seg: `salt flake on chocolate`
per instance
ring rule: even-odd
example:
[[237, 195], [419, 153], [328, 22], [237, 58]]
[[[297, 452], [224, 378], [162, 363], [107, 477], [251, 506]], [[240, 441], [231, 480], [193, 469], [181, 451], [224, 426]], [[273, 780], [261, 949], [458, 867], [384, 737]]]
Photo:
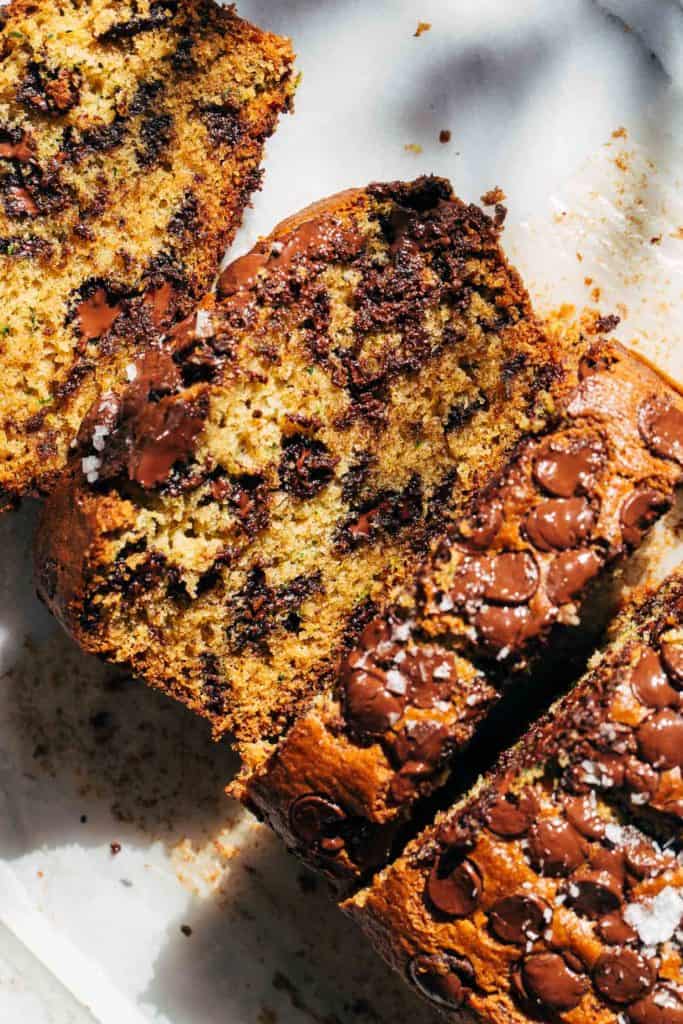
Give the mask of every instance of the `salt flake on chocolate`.
[[623, 917], [628, 924], [635, 928], [643, 944], [647, 946], [656, 946], [671, 939], [679, 927], [683, 911], [683, 890], [668, 885], [652, 899], [626, 905]]

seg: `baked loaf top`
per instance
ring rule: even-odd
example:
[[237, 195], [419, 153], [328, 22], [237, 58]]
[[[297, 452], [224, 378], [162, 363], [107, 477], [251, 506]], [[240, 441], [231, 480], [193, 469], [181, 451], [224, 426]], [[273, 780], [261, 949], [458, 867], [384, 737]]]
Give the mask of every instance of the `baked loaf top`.
[[[683, 1020], [683, 981], [680, 926], [683, 913], [683, 867], [679, 859], [683, 755], [683, 573], [679, 572], [623, 623], [613, 644], [574, 690], [550, 712], [470, 795], [412, 843], [399, 860], [344, 906], [373, 939], [378, 950], [419, 992], [458, 1021], [517, 1024], [543, 1020], [571, 1024], [681, 1024]], [[653, 820], [653, 809], [666, 814]]]
[[[515, 724], [518, 702], [548, 686], [546, 656], [568, 639], [561, 627], [578, 626], [582, 601], [590, 583], [618, 556], [637, 547], [652, 524], [670, 507], [674, 489], [683, 477], [683, 396], [660, 375], [617, 343], [597, 341], [580, 360], [577, 383], [564, 394], [556, 421], [539, 437], [523, 441], [511, 462], [474, 497], [460, 522], [454, 522], [432, 558], [391, 607], [366, 626], [356, 647], [345, 657], [332, 691], [315, 698], [265, 764], [251, 765], [230, 789], [266, 820], [304, 860], [325, 873], [338, 889], [353, 884], [386, 860], [392, 841], [416, 802], [444, 783], [455, 759], [479, 733], [494, 707], [506, 699]], [[667, 775], [651, 796], [650, 805], [680, 812]]]
[[501, 464], [522, 435], [541, 429], [552, 412], [562, 374], [554, 343], [543, 337], [531, 313], [526, 293], [500, 251], [497, 226], [476, 207], [459, 202], [442, 179], [421, 179], [411, 184], [376, 185], [329, 199], [287, 222], [223, 273], [217, 294], [171, 333], [170, 348], [151, 352], [132, 369], [132, 385], [119, 397], [106, 395], [87, 417], [71, 469], [45, 507], [37, 548], [38, 586], [47, 601], [84, 648], [132, 665], [135, 671], [211, 719], [216, 735], [232, 729], [243, 754], [258, 761], [300, 710], [300, 701], [324, 685], [345, 646], [352, 643], [391, 587], [409, 578], [450, 515], [458, 515], [484, 475]]
[[45, 490], [61, 467], [82, 418], [100, 391], [125, 384], [125, 368], [151, 338], [188, 313], [210, 286], [223, 251], [236, 230], [251, 192], [259, 186], [263, 142], [274, 129], [278, 113], [289, 108], [294, 90], [291, 47], [286, 40], [264, 33], [209, 0], [63, 0], [13, 0], [0, 21], [0, 261], [3, 284], [0, 326], [0, 509], [25, 492]]

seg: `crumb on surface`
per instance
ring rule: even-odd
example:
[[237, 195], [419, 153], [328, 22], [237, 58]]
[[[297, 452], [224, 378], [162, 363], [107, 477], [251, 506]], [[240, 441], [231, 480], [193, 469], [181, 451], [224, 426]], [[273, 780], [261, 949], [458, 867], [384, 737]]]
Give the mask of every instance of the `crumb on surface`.
[[405, 151], [415, 154], [419, 154], [423, 152], [423, 147], [419, 144], [413, 143], [409, 143], [404, 146]]
[[189, 937], [193, 934], [192, 928], [188, 924], [183, 924], [180, 929], [181, 932], [184, 936]]
[[450, 142], [452, 137], [452, 132], [448, 129], [442, 129], [439, 134], [439, 142], [442, 144], [446, 144]]
[[420, 37], [425, 33], [431, 30], [432, 24], [428, 22], [423, 21], [419, 21], [415, 32], [413, 37]]
[[498, 186], [496, 186], [489, 190], [482, 195], [481, 198], [482, 205], [487, 206], [495, 206], [504, 202], [507, 197], [504, 191]]

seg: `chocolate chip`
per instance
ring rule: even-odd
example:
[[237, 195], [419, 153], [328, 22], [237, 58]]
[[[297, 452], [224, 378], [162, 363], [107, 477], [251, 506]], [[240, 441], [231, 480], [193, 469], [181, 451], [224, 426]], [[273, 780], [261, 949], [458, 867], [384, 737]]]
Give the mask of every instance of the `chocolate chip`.
[[426, 894], [432, 906], [442, 913], [450, 917], [466, 917], [476, 908], [482, 893], [483, 882], [477, 866], [470, 859], [460, 860], [457, 853], [455, 866], [450, 851], [445, 851], [430, 872], [426, 885]]
[[260, 271], [264, 268], [268, 261], [268, 253], [249, 253], [227, 266], [218, 279], [217, 290], [219, 298], [225, 298], [252, 289], [256, 282]]
[[670, 685], [659, 656], [653, 649], [647, 648], [641, 654], [630, 675], [631, 687], [636, 697], [645, 705], [660, 709], [667, 707], [677, 707], [679, 702], [679, 695]]
[[299, 498], [308, 499], [320, 492], [334, 477], [334, 469], [340, 459], [331, 455], [326, 445], [321, 441], [309, 438], [304, 435], [297, 434], [283, 439], [282, 445], [283, 451], [279, 467], [279, 476], [282, 488]]
[[344, 840], [339, 834], [339, 828], [347, 820], [347, 816], [341, 807], [326, 798], [316, 794], [307, 794], [296, 799], [290, 808], [289, 818], [291, 831], [296, 838], [310, 847], [317, 847], [329, 855], [335, 855], [344, 847]]
[[637, 732], [637, 739], [640, 750], [644, 758], [654, 767], [658, 769], [683, 769], [683, 717], [672, 710], [667, 709], [657, 713], [643, 722]]
[[599, 440], [590, 438], [558, 438], [550, 441], [535, 460], [534, 469], [534, 476], [538, 484], [550, 493], [559, 497], [568, 498], [589, 489], [604, 461], [604, 448]]
[[638, 421], [641, 434], [648, 445], [657, 455], [683, 463], [683, 411], [668, 400], [663, 398], [652, 397], [643, 402], [639, 410]]
[[526, 552], [505, 552], [493, 558], [484, 585], [484, 595], [487, 600], [506, 605], [514, 605], [526, 603], [533, 595], [539, 586], [539, 573], [535, 562], [531, 555]]
[[594, 872], [586, 871], [583, 877], [570, 881], [567, 892], [567, 904], [580, 916], [596, 920], [614, 912], [619, 908], [621, 900], [616, 883], [612, 876], [606, 872]]
[[531, 796], [523, 793], [520, 797], [516, 798], [510, 794], [503, 796], [487, 807], [484, 814], [484, 819], [489, 829], [497, 835], [507, 839], [518, 838], [525, 835], [531, 826], [536, 813], [535, 802]]
[[661, 515], [665, 513], [671, 506], [671, 497], [658, 490], [644, 486], [635, 490], [623, 503], [620, 514], [620, 520], [624, 542], [629, 545], [636, 546], [640, 544], [645, 533]]
[[661, 655], [662, 661], [672, 683], [679, 690], [683, 690], [683, 639], [677, 640], [664, 640], [661, 644]]
[[440, 1007], [451, 1009], [458, 1009], [464, 1004], [468, 986], [474, 983], [474, 972], [470, 963], [463, 957], [449, 953], [432, 954], [419, 954], [412, 958], [408, 966], [408, 977], [423, 996]]
[[560, 953], [539, 953], [526, 958], [521, 965], [520, 977], [523, 991], [526, 995], [536, 1002], [539, 1008], [560, 1012], [571, 1010], [577, 1007], [588, 990], [588, 980], [572, 969]]
[[656, 988], [643, 998], [629, 1006], [626, 1012], [628, 1021], [632, 1024], [683, 1024], [683, 989], [674, 983], [662, 981], [657, 984]]
[[604, 953], [598, 960], [593, 969], [592, 976], [595, 987], [602, 996], [610, 1002], [625, 1005], [632, 1003], [646, 995], [652, 988], [656, 977], [656, 973], [651, 963], [633, 949], [623, 948]]
[[605, 833], [606, 822], [597, 813], [595, 802], [588, 797], [567, 797], [564, 806], [564, 812], [571, 825], [586, 838], [594, 840], [602, 839]]
[[489, 547], [498, 533], [502, 524], [503, 516], [502, 506], [499, 500], [495, 499], [490, 502], [477, 507], [469, 518], [461, 524], [460, 531], [463, 538], [472, 546], [479, 549], [484, 549]]
[[560, 819], [543, 819], [534, 823], [529, 831], [528, 844], [529, 857], [533, 865], [542, 875], [556, 877], [567, 875], [583, 863], [586, 855], [586, 842], [571, 824]]
[[544, 931], [548, 925], [545, 906], [538, 900], [526, 895], [517, 895], [501, 899], [492, 906], [489, 912], [489, 926], [494, 936], [502, 942], [524, 946], [529, 941], [535, 941]]
[[379, 736], [386, 732], [399, 720], [403, 713], [404, 702], [401, 696], [392, 694], [388, 688], [387, 673], [374, 661], [371, 652], [353, 652], [346, 660], [342, 668], [341, 678], [343, 689], [345, 718], [350, 727], [360, 734], [371, 736]]
[[663, 852], [659, 851], [650, 840], [646, 838], [634, 829], [625, 829], [626, 838], [623, 847], [626, 868], [631, 874], [640, 879], [653, 878], [672, 866], [675, 856], [671, 851]]
[[93, 340], [100, 337], [110, 329], [122, 310], [120, 302], [116, 301], [110, 305], [108, 293], [105, 288], [99, 287], [89, 297], [82, 300], [76, 308], [76, 319], [81, 338], [88, 340]]
[[570, 601], [585, 588], [586, 584], [599, 573], [602, 566], [602, 559], [596, 552], [589, 548], [585, 548], [574, 551], [565, 552], [557, 555], [550, 566], [546, 581], [546, 590], [551, 601], [556, 605], [562, 605]]
[[147, 489], [152, 489], [166, 480], [173, 466], [178, 462], [185, 462], [194, 452], [197, 439], [204, 426], [208, 410], [200, 395], [197, 400], [187, 401], [182, 396], [169, 396], [156, 403], [149, 403], [136, 422], [137, 447], [130, 453], [129, 466], [129, 478]]
[[527, 634], [532, 617], [530, 610], [527, 606], [507, 607], [500, 607], [488, 605], [479, 610], [474, 617], [474, 624], [483, 641], [488, 647], [497, 652], [514, 650], [521, 646]]
[[550, 499], [535, 507], [527, 516], [525, 522], [525, 531], [530, 541], [538, 550], [545, 551], [573, 549], [589, 538], [595, 524], [595, 514], [585, 498], [568, 498], [566, 499]]
[[623, 918], [619, 912], [615, 912], [602, 917], [597, 925], [598, 933], [603, 940], [610, 945], [622, 946], [630, 942], [634, 942], [638, 940], [638, 934]]

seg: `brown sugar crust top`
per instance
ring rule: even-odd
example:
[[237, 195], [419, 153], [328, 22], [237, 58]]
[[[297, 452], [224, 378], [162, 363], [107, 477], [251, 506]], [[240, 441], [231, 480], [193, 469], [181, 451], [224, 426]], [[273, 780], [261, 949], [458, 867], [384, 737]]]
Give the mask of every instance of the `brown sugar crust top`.
[[[217, 292], [170, 332], [167, 344], [136, 362], [128, 388], [102, 399], [86, 418], [70, 473], [46, 508], [38, 544], [38, 581], [47, 601], [84, 646], [133, 665], [134, 669], [211, 719], [216, 733], [236, 729], [244, 755], [259, 757], [298, 709], [300, 697], [322, 686], [344, 646], [351, 643], [390, 588], [410, 576], [447, 520], [481, 483], [482, 466], [500, 465], [523, 432], [539, 430], [551, 414], [562, 373], [555, 346], [539, 330], [517, 275], [504, 262], [494, 224], [478, 209], [460, 202], [441, 179], [347, 191], [291, 220], [222, 273]], [[70, 523], [85, 522], [88, 546], [69, 545]]]
[[190, 0], [184, 4], [95, 0], [87, 4], [13, 1], [0, 28], [0, 247], [4, 300], [0, 323], [0, 506], [27, 491], [45, 490], [64, 463], [81, 419], [99, 392], [124, 386], [127, 367], [147, 346], [185, 316], [210, 286], [220, 257], [235, 232], [252, 191], [259, 186], [263, 146], [282, 111], [290, 107], [294, 89], [291, 47], [286, 40], [264, 33], [209, 0]]
[[[552, 710], [469, 796], [408, 847], [404, 855], [345, 907], [362, 925], [383, 955], [426, 997], [443, 1010], [498, 1024], [550, 1019], [575, 1024], [661, 1024], [683, 1020], [683, 976], [676, 906], [683, 910], [683, 871], [679, 858], [681, 807], [669, 803], [655, 823], [650, 815], [659, 808], [662, 775], [680, 792], [681, 677], [679, 651], [683, 621], [683, 577], [678, 572], [649, 601], [627, 616], [613, 645], [574, 690]], [[639, 821], [661, 838], [659, 842], [639, 828]], [[630, 707], [629, 724], [624, 725], [624, 702]]]

